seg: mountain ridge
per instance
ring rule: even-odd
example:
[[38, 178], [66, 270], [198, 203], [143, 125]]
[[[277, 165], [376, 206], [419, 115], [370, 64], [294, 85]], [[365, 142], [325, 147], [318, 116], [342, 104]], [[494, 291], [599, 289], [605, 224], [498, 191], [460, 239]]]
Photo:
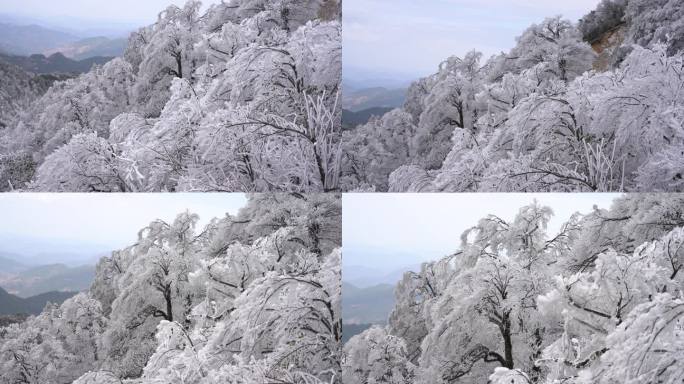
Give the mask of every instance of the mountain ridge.
[[384, 107], [372, 107], [370, 108], [355, 112], [345, 109], [342, 110], [342, 121], [343, 129], [351, 129], [359, 125], [368, 123], [372, 117], [382, 117], [386, 113], [392, 110], [394, 108]]
[[37, 315], [41, 313], [47, 303], [50, 302], [56, 304], [60, 304], [69, 298], [77, 294], [77, 292], [65, 291], [64, 292], [54, 291], [44, 293], [26, 298], [22, 298], [7, 292], [4, 288], [0, 287], [0, 315], [30, 314]]
[[406, 98], [407, 88], [390, 89], [383, 87], [372, 87], [361, 89], [352, 89], [344, 88], [342, 99], [343, 108], [353, 112], [358, 112], [372, 108], [377, 107], [393, 109], [402, 106]]
[[91, 57], [81, 60], [74, 60], [67, 57], [62, 52], [58, 52], [47, 56], [40, 54], [35, 54], [28, 56], [24, 56], [0, 54], [0, 59], [17, 66], [27, 72], [35, 74], [79, 74], [87, 72], [95, 65], [102, 65], [113, 59], [113, 57]]
[[0, 52], [4, 52], [8, 54], [25, 55], [40, 53], [52, 48], [79, 40], [79, 38], [70, 34], [46, 28], [35, 24], [27, 25], [18, 25], [6, 23], [0, 23], [0, 36], [3, 36], [3, 41], [0, 41]]
[[0, 285], [9, 293], [17, 296], [21, 298], [27, 298], [48, 292], [57, 291], [81, 291], [89, 288], [94, 278], [95, 272], [95, 265], [87, 265], [72, 267], [62, 264], [50, 264], [25, 267], [18, 271], [8, 273], [4, 263], [0, 263], [3, 273], [0, 273]]
[[348, 282], [342, 281], [342, 314], [343, 321], [347, 324], [385, 324], [394, 305], [394, 285], [388, 284], [380, 284], [364, 288], [360, 288]]

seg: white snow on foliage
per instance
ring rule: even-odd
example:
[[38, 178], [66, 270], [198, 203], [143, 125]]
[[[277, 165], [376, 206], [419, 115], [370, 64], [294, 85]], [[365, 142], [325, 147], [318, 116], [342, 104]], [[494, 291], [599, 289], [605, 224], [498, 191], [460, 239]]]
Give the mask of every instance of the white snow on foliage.
[[172, 5], [159, 14], [158, 21], [131, 34], [125, 55], [74, 79], [56, 83], [46, 94], [32, 103], [6, 128], [0, 130], [0, 188], [45, 191], [149, 192], [154, 191], [328, 191], [338, 189], [340, 146], [340, 109], [337, 104], [341, 71], [341, 33], [339, 0], [231, 0], [212, 5], [202, 14], [200, 1], [190, 0], [182, 8]]
[[512, 384], [557, 384], [680, 383], [684, 374], [684, 195], [628, 195], [618, 198], [609, 210], [597, 209], [585, 215], [574, 214], [557, 233], [548, 233], [546, 226], [552, 214], [551, 210], [536, 203], [523, 207], [511, 222], [490, 214], [463, 234], [459, 251], [445, 258], [423, 264], [419, 272], [407, 272], [395, 288], [396, 302], [386, 327], [373, 327], [350, 339], [344, 347], [343, 382], [351, 384], [374, 383], [410, 384], [471, 383]]
[[58, 306], [49, 304], [40, 315], [0, 329], [0, 384], [50, 384], [171, 383], [198, 384], [283, 382], [304, 384], [323, 383], [340, 383], [341, 339], [341, 199], [335, 194], [309, 195], [264, 194], [251, 196], [247, 206], [235, 216], [214, 219], [204, 228], [196, 228], [198, 215], [182, 212], [171, 224], [158, 220], [141, 230], [136, 243], [100, 259], [92, 287]]
[[[484, 60], [479, 52], [473, 51], [462, 57], [450, 57], [441, 64], [437, 73], [417, 81], [409, 88], [404, 106], [343, 133], [342, 185], [344, 190], [411, 192], [470, 191], [645, 191], [684, 191], [684, 79], [681, 74], [684, 63], [684, 2], [677, 0], [605, 0], [578, 25], [560, 17], [552, 17], [525, 30], [512, 50]], [[602, 47], [601, 36], [611, 36], [613, 46]], [[601, 59], [587, 41], [592, 42]]]

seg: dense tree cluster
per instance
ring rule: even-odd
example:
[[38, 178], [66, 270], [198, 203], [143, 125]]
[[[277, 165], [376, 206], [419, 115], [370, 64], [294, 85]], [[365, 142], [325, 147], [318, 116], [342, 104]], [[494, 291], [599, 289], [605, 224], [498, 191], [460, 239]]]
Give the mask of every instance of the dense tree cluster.
[[184, 7], [170, 6], [160, 14], [157, 22], [132, 34], [125, 55], [74, 79], [58, 83], [41, 98], [25, 108], [16, 122], [0, 130], [0, 152], [13, 163], [24, 162], [23, 172], [7, 172], [0, 162], [0, 187], [44, 191], [148, 192], [153, 191], [333, 191], [338, 189], [339, 180], [341, 112], [337, 105], [341, 68], [341, 47], [340, 4], [338, 0], [232, 0], [213, 5], [202, 15], [199, 1], [189, 0]]
[[343, 373], [346, 383], [490, 383], [501, 384], [680, 383], [684, 373], [684, 197], [680, 195], [627, 195], [616, 200], [610, 209], [597, 209], [585, 215], [574, 214], [556, 234], [546, 231], [552, 211], [536, 203], [523, 207], [511, 222], [490, 214], [461, 236], [461, 251], [437, 261], [423, 264], [420, 272], [407, 272], [396, 288], [397, 301], [387, 327], [369, 329], [351, 339], [344, 347]]
[[[68, 79], [68, 75], [36, 75], [26, 72], [19, 67], [0, 59], [0, 79], [2, 79], [2, 87], [0, 87], [0, 148], [6, 147], [11, 139], [1, 134], [4, 130], [17, 124], [21, 112], [28, 108], [33, 102], [44, 94], [55, 81]], [[23, 184], [29, 181], [24, 175], [34, 173], [35, 165], [29, 154], [9, 154], [0, 150], [0, 190], [13, 189], [13, 183]]]
[[667, 45], [669, 54], [674, 54], [684, 49], [684, 7], [680, 1], [676, 0], [628, 0], [624, 18], [629, 28], [626, 40], [627, 44], [637, 44], [643, 46], [649, 46], [658, 43], [663, 43]]
[[136, 243], [101, 259], [91, 288], [58, 306], [48, 305], [41, 315], [0, 329], [0, 384], [57, 384], [72, 382], [81, 384], [136, 383], [255, 383], [275, 382], [308, 384], [341, 382], [341, 269], [341, 200], [336, 194], [265, 194], [250, 196], [249, 204], [236, 215], [213, 220], [203, 229], [196, 228], [198, 216], [188, 212], [178, 215], [172, 224], [157, 220], [141, 230]]
[[3, 86], [0, 90], [0, 129], [4, 128], [14, 123], [14, 120], [21, 110], [25, 109], [33, 99], [37, 97], [48, 89], [43, 89], [46, 84], [39, 81], [40, 77], [35, 77], [16, 66], [1, 60], [0, 61], [0, 76], [3, 80]]
[[[684, 4], [680, 1], [606, 0], [578, 26], [559, 17], [551, 18], [529, 28], [519, 37], [513, 49], [484, 61], [478, 52], [470, 52], [463, 58], [451, 57], [441, 64], [437, 73], [413, 83], [404, 106], [343, 134], [342, 185], [345, 190], [414, 191], [675, 191], [683, 189], [684, 149], [684, 105], [678, 91], [684, 84], [681, 72], [684, 54], [681, 49], [684, 42]], [[614, 39], [619, 59], [605, 70], [597, 69], [597, 55], [586, 40], [588, 35], [604, 33], [622, 23], [623, 34]]]
[[602, 0], [599, 4], [596, 9], [592, 11], [581, 19], [578, 26], [582, 34], [585, 41], [592, 42], [600, 38], [604, 33], [608, 32], [624, 23], [625, 10], [629, 0]]

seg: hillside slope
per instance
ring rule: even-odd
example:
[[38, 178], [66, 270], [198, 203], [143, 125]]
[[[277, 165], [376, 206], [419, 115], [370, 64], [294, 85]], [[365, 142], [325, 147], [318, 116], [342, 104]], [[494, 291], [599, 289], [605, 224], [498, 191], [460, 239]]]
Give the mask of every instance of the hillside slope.
[[[189, 1], [182, 7], [172, 5], [161, 11], [157, 22], [134, 32], [129, 39], [126, 54], [80, 76], [53, 87], [23, 113], [21, 121], [0, 134], [0, 152], [7, 154], [7, 165], [0, 163], [0, 189], [20, 189], [50, 191], [150, 192], [155, 191], [334, 191], [339, 189], [340, 113], [338, 98], [341, 68], [341, 6], [338, 0], [306, 0], [269, 1], [221, 2], [204, 11], [200, 1]], [[196, 113], [185, 115], [186, 107], [195, 108]], [[216, 136], [217, 124], [225, 128]]]
[[77, 293], [78, 292], [56, 292], [58, 291], [49, 292], [26, 298], [25, 299], [11, 294], [2, 288], [0, 288], [0, 315], [27, 314], [31, 314], [35, 315], [40, 314], [45, 306], [48, 302], [56, 304], [60, 304]]
[[17, 261], [16, 262], [17, 255], [9, 253], [4, 252], [0, 252], [0, 276], [20, 272], [25, 270], [29, 267]]
[[392, 308], [394, 304], [394, 286], [389, 284], [381, 284], [366, 288], [360, 288], [348, 283], [344, 282], [342, 287], [343, 293], [342, 309], [344, 324], [385, 324]]
[[620, 49], [624, 41], [626, 32], [627, 30], [626, 25], [622, 24], [604, 33], [597, 39], [590, 42], [592, 49], [597, 53], [597, 57], [592, 68], [601, 71], [609, 70], [614, 63], [618, 61], [619, 57]]
[[35, 25], [29, 25], [23, 26], [4, 23], [0, 23], [0, 34], [3, 38], [0, 41], [0, 51], [8, 54], [23, 55], [28, 55], [45, 52], [47, 50], [79, 40], [76, 36], [66, 33], [49, 29]]
[[53, 74], [57, 73], [74, 74], [80, 74], [90, 71], [94, 65], [103, 65], [114, 58], [112, 57], [91, 57], [81, 60], [74, 60], [67, 57], [61, 53], [54, 53], [46, 57], [44, 54], [36, 54], [28, 56], [0, 55], [0, 59], [20, 67], [26, 71], [35, 74]]
[[353, 112], [357, 112], [376, 107], [388, 108], [392, 109], [402, 106], [406, 97], [407, 89], [389, 89], [382, 87], [374, 87], [365, 89], [353, 90], [344, 89], [342, 101], [343, 108]]
[[89, 288], [94, 278], [95, 272], [95, 266], [91, 265], [76, 267], [71, 267], [61, 264], [55, 264], [51, 265], [44, 265], [26, 269], [15, 274], [0, 276], [0, 285], [9, 291], [21, 297], [28, 297], [46, 292], [55, 291], [82, 291]]
[[381, 107], [373, 107], [368, 109], [367, 109], [356, 112], [344, 109], [342, 111], [342, 123], [344, 129], [350, 129], [355, 127], [361, 124], [367, 123], [371, 118], [375, 116], [380, 117], [391, 110], [393, 108]]
[[106, 37], [91, 37], [48, 50], [42, 53], [49, 56], [55, 53], [60, 53], [69, 58], [77, 61], [97, 57], [118, 57], [123, 55], [127, 45], [127, 38], [110, 39]]
[[0, 79], [2, 79], [2, 85], [0, 88], [0, 130], [9, 125], [17, 117], [19, 112], [27, 108], [33, 100], [44, 94], [52, 83], [48, 77], [38, 77], [29, 73], [18, 66], [3, 60], [4, 56], [0, 55]]
[[[248, 204], [237, 213], [211, 220], [205, 227], [198, 227], [199, 215], [187, 212], [181, 213], [172, 221], [155, 220], [142, 229], [131, 228], [131, 233], [140, 233], [137, 241], [100, 259], [92, 287], [57, 306], [49, 306], [39, 315], [0, 331], [0, 384], [22, 382], [36, 384], [178, 383], [178, 376], [186, 383], [273, 383], [340, 384], [341, 336], [340, 286], [341, 272], [341, 198], [334, 194], [250, 194]], [[24, 366], [50, 368], [33, 371], [29, 380], [23, 380]], [[6, 299], [16, 305], [17, 299], [5, 294]]]

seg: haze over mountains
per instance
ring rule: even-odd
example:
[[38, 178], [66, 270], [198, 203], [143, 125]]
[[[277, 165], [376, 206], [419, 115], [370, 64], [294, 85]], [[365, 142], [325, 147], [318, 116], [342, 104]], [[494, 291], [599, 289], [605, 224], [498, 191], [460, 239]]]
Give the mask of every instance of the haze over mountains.
[[0, 22], [0, 34], [4, 37], [0, 44], [0, 51], [7, 54], [26, 56], [37, 54], [50, 54], [61, 52], [66, 56], [78, 60], [91, 57], [100, 56], [112, 57], [122, 55], [127, 40], [126, 37], [112, 38], [101, 36], [79, 36], [37, 25], [19, 25]]
[[0, 315], [29, 314], [39, 314], [47, 302], [59, 304], [79, 292], [89, 288], [94, 278], [96, 263], [100, 256], [107, 254], [107, 247], [98, 245], [60, 240], [39, 239], [27, 236], [0, 234], [0, 290]]
[[[95, 263], [73, 267], [61, 263], [38, 265], [30, 263], [40, 263], [40, 254], [29, 257], [16, 253], [0, 251], [0, 327], [25, 321], [28, 315], [39, 315], [48, 303], [59, 305], [79, 292], [89, 288], [94, 278], [95, 270]], [[57, 254], [43, 254], [45, 262], [65, 256]]]
[[0, 326], [7, 325], [11, 323], [24, 321], [27, 315], [39, 315], [47, 303], [60, 304], [77, 293], [89, 288], [94, 278], [95, 264], [72, 267], [62, 264], [31, 265], [24, 262], [37, 259], [14, 253], [0, 251]]
[[344, 265], [344, 281], [354, 285], [360, 288], [365, 288], [383, 284], [395, 285], [402, 278], [404, 273], [408, 271], [414, 271], [419, 270], [420, 265], [416, 264], [417, 265], [409, 265], [400, 267], [395, 269], [387, 270], [372, 267], [356, 265]]
[[[119, 29], [87, 30], [79, 31], [62, 27], [52, 26], [49, 22], [22, 17], [7, 15], [0, 15], [0, 36], [4, 36], [0, 44], [0, 60], [13, 64], [28, 72], [35, 74], [42, 74], [65, 73], [78, 74], [86, 72], [95, 64], [103, 65], [114, 57], [122, 55], [127, 43], [128, 27]], [[80, 21], [72, 25], [81, 25]]]
[[343, 318], [346, 324], [386, 324], [390, 312], [394, 304], [394, 285], [390, 284], [379, 284], [371, 287], [361, 288], [347, 282], [343, 282]]
[[354, 90], [345, 88], [343, 95], [343, 104], [344, 108], [355, 112], [374, 107], [394, 108], [399, 107], [404, 103], [406, 92], [405, 88], [392, 89], [381, 87], [373, 87]]
[[86, 265], [94, 265], [101, 257], [109, 254], [111, 250], [116, 248], [116, 245], [74, 240], [70, 239], [57, 239], [13, 233], [0, 233], [0, 256], [17, 261], [26, 267], [33, 267], [50, 264], [64, 264], [71, 267]]
[[407, 89], [403, 88], [394, 89], [390, 89], [382, 87], [377, 87], [357, 89], [343, 87], [342, 101], [343, 111], [342, 122], [344, 128], [353, 128], [358, 125], [367, 123], [373, 116], [381, 116], [395, 108], [401, 107], [405, 101]]
[[[41, 97], [57, 81], [66, 80], [88, 71], [95, 65], [103, 65], [115, 57], [122, 55], [126, 42], [126, 38], [89, 37], [49, 28], [36, 24], [32, 21], [0, 15], [0, 56], [0, 75], [3, 80], [3, 85], [0, 89], [0, 129], [14, 124], [21, 111], [25, 110], [33, 101]], [[28, 165], [20, 162], [11, 172], [19, 172]]]
[[343, 111], [342, 122], [345, 129], [352, 128], [358, 125], [367, 123], [372, 116], [381, 116], [393, 109], [401, 107], [404, 103], [407, 89], [411, 82], [418, 78], [418, 75], [400, 74], [392, 75], [368, 72], [344, 67], [342, 102]]
[[112, 21], [74, 16], [64, 15], [60, 16], [54, 15], [34, 15], [18, 14], [3, 7], [0, 14], [0, 23], [21, 26], [39, 26], [47, 30], [61, 32], [70, 36], [75, 36], [79, 39], [83, 39], [95, 36], [104, 36], [112, 39], [128, 37], [129, 33], [139, 28], [142, 24], [130, 21]]
[[418, 265], [405, 267], [389, 272], [374, 268], [356, 265], [350, 265], [343, 268], [342, 304], [343, 322], [343, 337], [345, 341], [373, 325], [382, 325], [386, 324], [391, 311], [394, 305], [394, 288], [406, 271], [419, 269]]
[[66, 33], [52, 30], [36, 25], [20, 25], [0, 23], [0, 34], [4, 37], [0, 43], [0, 51], [10, 54], [23, 55], [27, 56], [32, 54], [41, 53], [53, 48], [77, 41], [79, 39]]
[[39, 265], [28, 265], [22, 262], [23, 258], [16, 254], [0, 252], [0, 287], [4, 289], [9, 293], [25, 298], [52, 291], [67, 291], [76, 292], [88, 289], [94, 277], [95, 263], [76, 266], [68, 266], [62, 263], [54, 263]]
[[388, 284], [380, 284], [370, 287], [360, 288], [352, 284], [343, 281], [342, 290], [342, 297], [343, 339], [345, 342], [355, 335], [360, 333], [371, 326], [376, 324], [381, 325], [386, 325], [390, 312], [394, 306], [394, 285]]

